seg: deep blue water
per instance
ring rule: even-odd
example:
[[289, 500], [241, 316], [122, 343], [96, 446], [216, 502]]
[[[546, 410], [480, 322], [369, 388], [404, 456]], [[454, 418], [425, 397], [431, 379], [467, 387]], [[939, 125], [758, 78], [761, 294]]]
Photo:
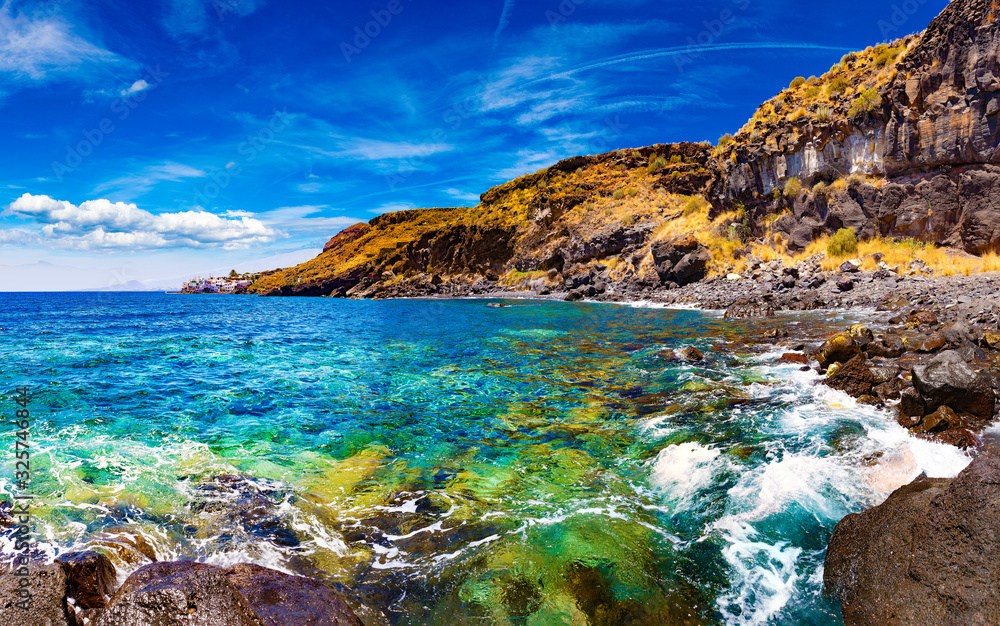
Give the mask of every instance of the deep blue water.
[[[730, 323], [711, 313], [593, 304], [518, 302], [505, 309], [488, 308], [483, 301], [358, 301], [151, 294], [0, 294], [2, 411], [13, 415], [15, 387], [31, 388], [36, 535], [48, 555], [84, 547], [108, 553], [124, 575], [152, 559], [192, 558], [219, 563], [250, 561], [345, 584], [364, 602], [401, 624], [841, 623], [838, 608], [820, 597], [825, 542], [843, 515], [869, 507], [920, 472], [954, 476], [968, 460], [952, 448], [912, 439], [886, 414], [816, 385], [817, 376], [773, 361], [787, 349], [764, 337], [772, 328], [796, 326], [796, 335], [820, 336], [844, 326], [845, 318], [819, 312], [752, 323]], [[13, 434], [0, 455], [0, 490], [13, 493]], [[705, 352], [706, 361], [688, 364], [672, 353], [691, 344]]]

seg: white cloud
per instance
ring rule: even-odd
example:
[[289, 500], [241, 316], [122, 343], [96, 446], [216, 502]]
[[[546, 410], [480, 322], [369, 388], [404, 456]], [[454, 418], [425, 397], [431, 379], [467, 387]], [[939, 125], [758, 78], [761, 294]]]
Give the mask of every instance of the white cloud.
[[480, 201], [480, 194], [465, 192], [456, 188], [449, 188], [444, 190], [444, 192], [454, 198], [471, 206], [479, 205]]
[[70, 25], [57, 15], [37, 18], [22, 12], [13, 15], [8, 2], [0, 6], [0, 74], [8, 74], [18, 78], [42, 81], [54, 75], [68, 76], [80, 79], [101, 66], [129, 63], [117, 55], [96, 45], [73, 33]]
[[175, 162], [166, 162], [149, 166], [139, 173], [126, 175], [106, 182], [99, 185], [94, 189], [94, 193], [102, 194], [108, 191], [116, 191], [119, 195], [129, 199], [137, 197], [151, 190], [157, 183], [165, 181], [176, 182], [192, 178], [201, 178], [207, 176], [206, 171]]
[[363, 221], [359, 219], [346, 216], [326, 216], [322, 215], [329, 207], [325, 205], [302, 205], [304, 206], [284, 207], [257, 214], [258, 218], [267, 225], [277, 228], [284, 232], [307, 232], [313, 234], [332, 235], [347, 227]]
[[144, 91], [150, 87], [149, 83], [143, 79], [139, 79], [132, 84], [129, 88], [121, 90], [120, 93], [123, 97], [131, 95], [139, 92]]
[[240, 249], [256, 244], [274, 241], [280, 233], [256, 219], [246, 216], [228, 218], [201, 210], [154, 214], [139, 208], [134, 204], [114, 203], [105, 199], [86, 201], [77, 206], [65, 201], [59, 201], [44, 195], [37, 196], [26, 193], [8, 207], [4, 214], [31, 218], [42, 225], [39, 241], [48, 247], [79, 250], [112, 249], [139, 249], [181, 247], [217, 247], [225, 249]]

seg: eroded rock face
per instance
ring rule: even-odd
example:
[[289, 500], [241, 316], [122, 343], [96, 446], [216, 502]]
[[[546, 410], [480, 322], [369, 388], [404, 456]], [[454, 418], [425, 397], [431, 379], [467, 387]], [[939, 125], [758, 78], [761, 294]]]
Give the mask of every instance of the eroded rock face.
[[842, 600], [844, 618], [847, 625], [1000, 624], [1000, 617], [1000, 535], [1000, 460], [995, 449], [987, 449], [954, 480], [921, 477], [894, 492], [885, 503], [863, 513], [846, 516], [837, 526], [829, 544], [824, 571], [824, 593]]

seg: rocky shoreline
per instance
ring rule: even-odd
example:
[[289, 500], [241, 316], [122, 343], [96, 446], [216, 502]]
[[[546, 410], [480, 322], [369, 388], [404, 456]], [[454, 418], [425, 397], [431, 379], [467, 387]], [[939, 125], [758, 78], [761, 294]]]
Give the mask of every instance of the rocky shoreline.
[[[136, 570], [116, 590], [117, 570], [108, 557], [98, 552], [87, 551], [62, 554], [52, 564], [32, 563], [23, 571], [9, 569], [0, 576], [0, 620], [7, 624], [25, 626], [169, 626], [191, 625], [212, 626], [286, 626], [301, 624], [324, 626], [380, 626], [386, 623], [384, 617], [353, 603], [366, 620], [362, 620], [341, 593], [326, 583], [246, 563], [225, 567], [189, 561], [151, 563]], [[30, 580], [29, 609], [17, 605], [24, 600], [18, 590], [26, 587], [21, 580]]]

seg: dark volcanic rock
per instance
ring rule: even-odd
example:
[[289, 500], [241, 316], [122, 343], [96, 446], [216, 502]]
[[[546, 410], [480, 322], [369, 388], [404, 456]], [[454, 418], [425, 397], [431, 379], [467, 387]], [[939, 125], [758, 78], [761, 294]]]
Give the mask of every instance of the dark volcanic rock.
[[226, 577], [246, 599], [268, 626], [282, 626], [296, 624], [307, 624], [319, 626], [362, 626], [362, 623], [338, 593], [320, 581], [289, 575], [253, 564], [239, 564], [226, 570]]
[[767, 302], [761, 300], [741, 299], [732, 304], [726, 311], [724, 315], [725, 319], [736, 319], [759, 318], [773, 317], [775, 313], [774, 307]]
[[985, 423], [992, 420], [995, 411], [996, 397], [988, 380], [977, 373], [955, 351], [947, 351], [940, 354], [925, 365], [919, 365], [913, 368], [913, 382], [925, 403], [927, 412], [931, 412], [944, 405], [959, 413], [968, 413]]
[[954, 480], [921, 477], [894, 492], [885, 503], [863, 513], [848, 515], [838, 524], [829, 543], [824, 571], [824, 593], [842, 600], [844, 620], [848, 626], [881, 626], [939, 624], [1000, 624], [1000, 531], [1000, 462], [994, 449], [982, 454]]
[[835, 374], [826, 379], [824, 383], [831, 388], [843, 391], [852, 397], [859, 398], [863, 396], [871, 396], [873, 392], [873, 387], [882, 381], [877, 380], [873, 372], [866, 364], [865, 355], [859, 354], [846, 362]]
[[19, 593], [19, 582], [20, 576], [7, 565], [0, 576], [0, 622], [7, 626], [71, 626], [65, 609], [66, 585], [66, 577], [60, 564], [41, 565], [32, 563], [29, 567], [30, 573], [30, 610], [26, 611], [15, 604], [23, 600]]
[[824, 370], [829, 367], [832, 363], [845, 363], [860, 354], [860, 350], [851, 333], [845, 332], [834, 336], [826, 341], [819, 349], [816, 353], [816, 357], [820, 364], [820, 368]]
[[704, 358], [702, 353], [696, 348], [692, 346], [684, 347], [680, 352], [681, 356], [685, 359], [689, 361], [702, 361]]
[[707, 276], [708, 264], [711, 260], [711, 254], [692, 234], [681, 239], [670, 242], [657, 242], [651, 246], [651, 252], [661, 284], [673, 283], [682, 286], [699, 281]]
[[144, 566], [130, 576], [112, 598], [107, 609], [98, 618], [95, 626], [177, 626], [188, 625], [211, 626], [265, 626], [265, 623], [248, 602], [227, 578], [222, 568], [208, 564], [189, 562], [160, 562]]
[[116, 569], [108, 557], [97, 552], [86, 551], [63, 554], [55, 560], [62, 568], [66, 577], [66, 597], [74, 599], [75, 605], [85, 610], [105, 608], [108, 600], [114, 592], [117, 584], [117, 574]]

